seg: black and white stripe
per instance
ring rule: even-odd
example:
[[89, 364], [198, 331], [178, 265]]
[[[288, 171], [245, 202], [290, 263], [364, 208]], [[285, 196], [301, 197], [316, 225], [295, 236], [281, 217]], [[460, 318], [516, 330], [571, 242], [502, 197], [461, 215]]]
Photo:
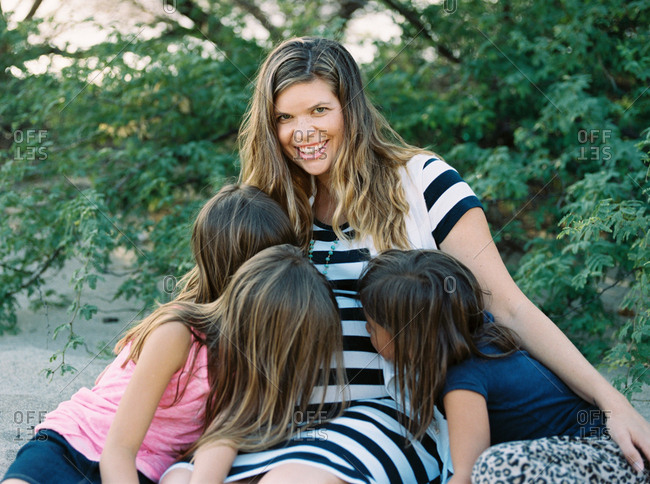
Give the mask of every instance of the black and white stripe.
[[425, 187], [424, 195], [430, 223], [432, 228], [432, 235], [438, 247], [464, 213], [471, 208], [483, 206], [467, 183], [463, 181], [458, 172], [444, 161], [433, 156], [424, 163], [422, 174], [423, 178], [422, 182]]
[[369, 484], [384, 483], [388, 484], [439, 483], [441, 463], [434, 441], [428, 437], [407, 447], [402, 428], [397, 421], [398, 415], [395, 402], [389, 398], [358, 401], [347, 409], [341, 417], [298, 435], [287, 444], [259, 453], [238, 455], [226, 483], [253, 476], [263, 472], [267, 472], [277, 466], [288, 463], [305, 463], [326, 469], [348, 483]]
[[[421, 442], [414, 442], [409, 446], [405, 445], [404, 432], [395, 401], [389, 397], [385, 387], [382, 363], [372, 345], [365, 327], [366, 321], [358, 298], [357, 287], [359, 276], [375, 249], [369, 241], [338, 240], [327, 265], [327, 277], [331, 283], [339, 306], [344, 342], [344, 362], [349, 383], [345, 390], [348, 401], [353, 401], [343, 415], [295, 437], [285, 444], [266, 451], [238, 455], [226, 483], [262, 474], [279, 465], [286, 463], [301, 463], [325, 469], [347, 482], [357, 484], [439, 483], [442, 464], [434, 439], [427, 435]], [[430, 237], [427, 228], [424, 234], [429, 240], [421, 239], [424, 247], [439, 246], [454, 225], [468, 209], [481, 206], [475, 195], [454, 169], [438, 158], [416, 157], [409, 162], [408, 170], [418, 178], [416, 190], [403, 179], [408, 198], [422, 207], [413, 211], [421, 219], [407, 220], [407, 231], [420, 235], [421, 227], [430, 227], [434, 242]], [[330, 249], [337, 239], [332, 227], [316, 222], [313, 228], [314, 244], [312, 254], [313, 263], [323, 272]], [[325, 401], [332, 403], [340, 402], [340, 391], [334, 386], [328, 386]], [[345, 225], [342, 231], [353, 240], [353, 232]]]
[[[331, 283], [340, 311], [344, 344], [344, 361], [348, 382], [346, 389], [346, 398], [354, 400], [386, 397], [387, 393], [384, 386], [381, 363], [376, 350], [372, 347], [368, 333], [365, 327], [366, 321], [359, 300], [357, 290], [358, 279], [370, 256], [368, 249], [358, 247], [349, 240], [338, 240], [327, 265], [327, 276]], [[327, 256], [336, 238], [333, 228], [317, 222], [314, 226], [312, 260], [320, 271], [324, 273]], [[353, 231], [345, 225], [342, 232], [351, 239], [355, 236]], [[328, 395], [333, 391], [329, 388]]]

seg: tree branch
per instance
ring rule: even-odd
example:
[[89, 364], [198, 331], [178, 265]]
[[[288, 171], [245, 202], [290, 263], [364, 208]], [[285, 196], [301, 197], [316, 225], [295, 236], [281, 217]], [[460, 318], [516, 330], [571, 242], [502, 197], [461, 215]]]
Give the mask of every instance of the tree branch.
[[1, 266], [13, 271], [18, 272], [25, 274], [33, 274], [26, 282], [24, 282], [20, 285], [17, 290], [9, 293], [8, 296], [15, 294], [27, 288], [36, 282], [40, 277], [52, 264], [57, 258], [61, 252], [63, 248], [59, 246], [35, 273], [30, 272], [23, 269], [17, 268], [12, 267], [5, 264], [0, 264]]
[[58, 257], [62, 250], [62, 247], [58, 247], [44, 263], [40, 269], [26, 282], [22, 284], [20, 288], [21, 290], [26, 288], [33, 284], [51, 265]]
[[367, 4], [367, 0], [340, 0], [340, 6], [338, 16], [345, 20], [347, 22], [352, 16], [356, 11], [362, 8]]
[[34, 2], [30, 10], [26, 16], [23, 21], [31, 20], [35, 14], [42, 2], [42, 0], [34, 0]]
[[3, 263], [0, 263], [0, 267], [7, 269], [13, 272], [20, 272], [26, 275], [29, 275], [33, 273], [31, 272], [21, 268], [16, 268], [7, 264]]
[[198, 29], [206, 35], [211, 36], [217, 34], [223, 26], [219, 19], [203, 10], [196, 2], [189, 0], [179, 0], [177, 3], [177, 11], [192, 21]]
[[33, 47], [25, 51], [25, 56], [31, 59], [36, 59], [42, 55], [49, 55], [53, 54], [71, 58], [82, 59], [89, 57], [87, 51], [83, 50], [78, 50], [74, 52], [69, 52], [49, 44], [41, 44]]
[[459, 64], [461, 61], [445, 46], [440, 43], [435, 33], [431, 31], [430, 26], [423, 22], [417, 11], [411, 10], [397, 0], [380, 0], [385, 4], [405, 17], [407, 21], [413, 25], [418, 31], [425, 32], [427, 36], [433, 43], [438, 53], [443, 57], [454, 63]]

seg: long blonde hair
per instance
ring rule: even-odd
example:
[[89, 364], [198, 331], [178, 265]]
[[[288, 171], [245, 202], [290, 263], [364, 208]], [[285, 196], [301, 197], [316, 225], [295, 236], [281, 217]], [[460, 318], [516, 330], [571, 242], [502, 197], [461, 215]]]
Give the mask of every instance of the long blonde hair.
[[[211, 424], [188, 454], [202, 445], [228, 439], [238, 450], [255, 451], [282, 442], [297, 429], [295, 414], [319, 416], [324, 409], [325, 391], [333, 371], [337, 385], [343, 386], [341, 326], [335, 299], [327, 281], [296, 246], [282, 245], [265, 249], [242, 265], [217, 303], [219, 333], [208, 349], [211, 379], [206, 418]], [[305, 411], [318, 386], [323, 389], [317, 411]]]
[[258, 187], [268, 193], [286, 209], [302, 245], [307, 246], [312, 232], [312, 213], [309, 199], [313, 194], [312, 178], [283, 154], [277, 136], [274, 103], [278, 95], [290, 86], [319, 79], [327, 83], [341, 104], [344, 122], [344, 139], [331, 168], [329, 189], [338, 202], [332, 224], [339, 238], [345, 238], [339, 228], [340, 221], [347, 220], [359, 239], [370, 235], [379, 250], [395, 247], [408, 248], [404, 217], [409, 209], [401, 183], [398, 171], [412, 156], [424, 150], [407, 145], [366, 98], [358, 66], [347, 50], [335, 41], [319, 38], [304, 37], [287, 40], [273, 50], [262, 65], [258, 74], [252, 100], [241, 127], [239, 138], [241, 163], [242, 167], [240, 179]]
[[283, 243], [297, 244], [296, 237], [289, 219], [280, 206], [258, 188], [245, 185], [226, 185], [202, 207], [194, 224], [191, 241], [192, 251], [196, 266], [180, 280], [181, 292], [174, 300], [159, 307], [149, 316], [128, 331], [115, 347], [115, 353], [119, 353], [128, 342], [132, 342], [129, 355], [124, 364], [131, 360], [137, 361], [147, 337], [162, 323], [179, 320], [195, 331], [200, 340], [209, 332], [209, 325], [215, 320], [212, 307], [198, 307], [197, 305], [213, 302], [220, 296], [229, 280], [241, 264], [264, 248]]

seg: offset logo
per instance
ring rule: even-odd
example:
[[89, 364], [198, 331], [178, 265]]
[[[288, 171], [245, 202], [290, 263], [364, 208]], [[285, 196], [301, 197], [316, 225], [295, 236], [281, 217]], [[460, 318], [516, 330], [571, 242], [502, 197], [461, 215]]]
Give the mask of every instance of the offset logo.
[[444, 0], [443, 5], [443, 9], [446, 13], [451, 14], [455, 13], [457, 9], [457, 0]]
[[608, 144], [608, 140], [612, 137], [612, 129], [589, 129], [591, 130], [582, 129], [578, 131], [578, 141], [580, 145], [580, 154], [577, 161], [609, 161], [612, 157], [612, 147]]
[[611, 439], [608, 429], [606, 427], [602, 428], [601, 425], [607, 421], [611, 412], [598, 409], [592, 410], [582, 410], [577, 413], [577, 423], [583, 427], [580, 430], [580, 438], [590, 438]]
[[177, 7], [176, 0], [163, 0], [163, 11], [168, 14], [171, 14], [177, 11]]
[[14, 159], [24, 161], [41, 161], [47, 159], [47, 147], [44, 143], [48, 136], [48, 130], [26, 129], [28, 130], [18, 130], [13, 133], [13, 138], [15, 146]]
[[13, 438], [13, 442], [20, 442], [30, 440], [35, 436], [35, 427], [43, 421], [47, 412], [43, 410], [39, 411], [31, 410], [27, 411], [16, 411], [13, 415], [13, 422], [16, 432]]
[[318, 130], [309, 130], [305, 131], [299, 130], [295, 130], [293, 133], [293, 139], [294, 143], [302, 143], [304, 142], [317, 143], [323, 140], [323, 135], [327, 133], [326, 131]]
[[170, 295], [174, 293], [176, 289], [177, 284], [177, 280], [174, 276], [170, 275], [168, 275], [163, 278], [163, 292]]
[[443, 283], [444, 291], [448, 294], [456, 293], [457, 283], [456, 279], [452, 276], [446, 276]]

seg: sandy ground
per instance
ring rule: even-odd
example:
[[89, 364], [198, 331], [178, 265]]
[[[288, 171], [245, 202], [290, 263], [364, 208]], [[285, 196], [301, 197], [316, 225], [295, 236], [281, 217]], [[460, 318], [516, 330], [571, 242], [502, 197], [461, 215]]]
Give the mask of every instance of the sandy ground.
[[[61, 375], [59, 371], [50, 381], [45, 375], [45, 368], [54, 369], [61, 361], [60, 357], [51, 362], [52, 355], [61, 350], [67, 338], [66, 332], [60, 333], [56, 340], [52, 340], [53, 331], [61, 324], [71, 320], [66, 308], [46, 307], [41, 304], [34, 309], [29, 309], [26, 303], [18, 313], [18, 335], [0, 335], [0, 476], [2, 476], [20, 448], [33, 434], [33, 429], [44, 417], [46, 413], [56, 408], [59, 402], [69, 399], [82, 386], [92, 387], [95, 379], [112, 358], [101, 349], [110, 351], [125, 329], [142, 317], [135, 301], [110, 301], [121, 280], [113, 276], [104, 276], [106, 280], [98, 282], [96, 290], [84, 292], [84, 301], [98, 306], [99, 312], [89, 321], [75, 321], [74, 330], [85, 340], [86, 345], [67, 352], [64, 362], [76, 368], [77, 372]], [[76, 264], [69, 264], [60, 272], [48, 275], [48, 287], [54, 287], [59, 290], [68, 289], [70, 277]], [[114, 270], [119, 271], [122, 267], [118, 259]], [[104, 322], [104, 318], [111, 318], [112, 322]]]
[[[40, 306], [29, 310], [26, 303], [18, 314], [19, 335], [0, 335], [0, 476], [2, 476], [20, 448], [33, 434], [33, 428], [60, 402], [67, 399], [82, 386], [92, 386], [96, 377], [111, 359], [100, 352], [102, 348], [111, 349], [122, 333], [132, 322], [143, 317], [134, 301], [111, 301], [110, 297], [120, 283], [117, 277], [105, 276], [105, 281], [98, 283], [96, 290], [85, 293], [86, 301], [97, 305], [99, 310], [92, 320], [75, 322], [75, 330], [86, 340], [86, 346], [68, 351], [65, 362], [75, 367], [77, 372], [54, 376], [50, 381], [43, 374], [43, 369], [55, 367], [59, 360], [50, 363], [50, 357], [61, 348], [66, 338], [63, 333], [53, 342], [52, 335], [54, 328], [70, 319], [65, 309]], [[48, 286], [64, 289], [68, 287], [70, 276], [75, 267], [72, 263], [62, 271], [48, 276]], [[650, 390], [646, 389], [633, 403], [646, 418], [650, 420]], [[119, 271], [125, 262], [117, 260], [115, 270]], [[114, 318], [114, 322], [104, 322], [104, 318]]]

